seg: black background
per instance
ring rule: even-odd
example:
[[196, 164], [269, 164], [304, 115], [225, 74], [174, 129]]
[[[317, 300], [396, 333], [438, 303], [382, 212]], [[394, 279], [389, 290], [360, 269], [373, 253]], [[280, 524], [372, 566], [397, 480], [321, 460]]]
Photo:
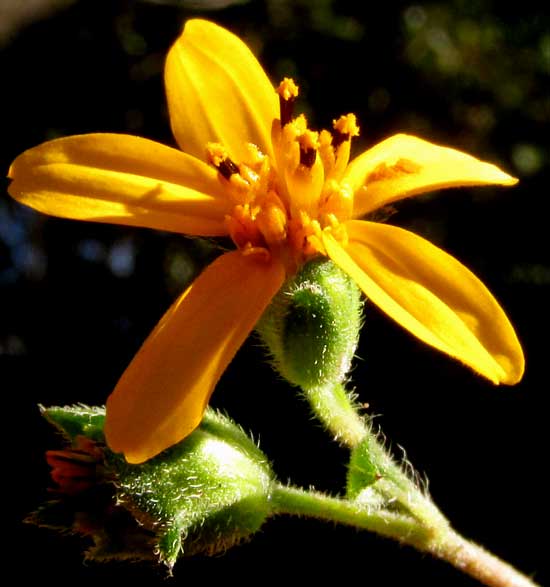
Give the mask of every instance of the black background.
[[[549, 190], [550, 20], [523, 2], [513, 10], [489, 1], [432, 3], [357, 3], [349, 1], [165, 2], [76, 1], [16, 20], [18, 1], [3, 0], [4, 18], [0, 50], [2, 120], [0, 159], [3, 170], [22, 151], [52, 137], [89, 132], [129, 132], [173, 145], [165, 106], [162, 73], [164, 56], [187, 18], [199, 15], [229, 27], [251, 46], [274, 82], [291, 74], [302, 87], [300, 106], [315, 127], [327, 127], [340, 113], [356, 112], [362, 128], [355, 153], [396, 132], [407, 132], [464, 150], [498, 164], [522, 180], [517, 188], [456, 190], [401, 203], [391, 222], [411, 229], [446, 249], [475, 271], [501, 301], [516, 328], [528, 358], [525, 379], [514, 388], [496, 388], [454, 362], [417, 342], [369, 305], [352, 380], [398, 454], [403, 446], [412, 464], [430, 480], [430, 493], [458, 530], [544, 582], [543, 551], [547, 490], [542, 476], [547, 467], [545, 406], [550, 272], [544, 205]], [[6, 562], [22, 578], [85, 585], [114, 580], [166, 585], [164, 569], [146, 566], [82, 564], [82, 541], [21, 524], [21, 520], [47, 496], [48, 476], [42, 453], [58, 441], [38, 415], [36, 404], [103, 403], [124, 368], [169, 304], [213, 254], [211, 249], [179, 235], [49, 218], [19, 206], [6, 195], [0, 201], [0, 372], [3, 382], [4, 466]], [[352, 574], [364, 585], [392, 585], [411, 580], [426, 585], [475, 585], [473, 581], [441, 562], [372, 535], [309, 520], [281, 518], [269, 521], [254, 541], [216, 557], [184, 560], [175, 568], [175, 582], [227, 580], [255, 583], [264, 579], [287, 582], [326, 581], [333, 572], [340, 582]], [[212, 401], [256, 436], [281, 479], [337, 494], [344, 482], [346, 455], [312, 422], [303, 401], [273, 374], [253, 339], [245, 345], [220, 382]]]

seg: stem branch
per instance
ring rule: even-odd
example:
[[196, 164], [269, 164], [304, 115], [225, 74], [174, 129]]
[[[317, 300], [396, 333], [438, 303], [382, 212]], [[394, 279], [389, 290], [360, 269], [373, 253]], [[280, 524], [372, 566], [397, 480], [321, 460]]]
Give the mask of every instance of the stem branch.
[[302, 516], [340, 523], [346, 525], [375, 532], [381, 535], [395, 539], [401, 542], [416, 543], [417, 539], [421, 543], [427, 540], [430, 531], [424, 528], [420, 528], [417, 521], [409, 517], [382, 510], [377, 510], [345, 500], [331, 497], [318, 492], [309, 491], [281, 485], [275, 485], [272, 495], [273, 513]]
[[450, 527], [449, 523], [427, 494], [422, 491], [410, 474], [393, 459], [368, 421], [359, 415], [357, 408], [342, 384], [332, 384], [327, 387], [303, 390], [315, 414], [335, 438], [352, 450], [362, 450], [380, 477], [369, 486], [379, 501], [373, 500], [374, 507], [362, 502], [333, 498], [317, 493], [279, 486], [275, 490], [273, 496], [275, 512], [319, 518], [373, 531], [381, 535], [393, 538], [450, 563], [458, 569], [490, 587], [536, 587], [535, 583], [506, 563], [474, 543], [468, 541], [459, 535]]
[[448, 562], [463, 572], [478, 580], [489, 587], [537, 587], [536, 583], [506, 563], [479, 546], [461, 537], [446, 524], [445, 528], [426, 525], [414, 518], [382, 509], [371, 508], [353, 501], [330, 497], [321, 493], [275, 484], [271, 496], [273, 514], [282, 514], [302, 516], [335, 522], [361, 529], [372, 531], [386, 537], [395, 539]]
[[339, 383], [321, 387], [303, 389], [304, 394], [311, 406], [316, 416], [334, 437], [334, 439], [351, 449], [357, 446], [363, 439], [367, 433], [363, 418], [359, 415], [356, 408], [343, 385]]
[[512, 566], [476, 544], [467, 540], [451, 530], [443, 539], [442, 543], [430, 551], [433, 555], [450, 563], [456, 568], [476, 579], [489, 587], [536, 587], [536, 583], [528, 577], [518, 571]]

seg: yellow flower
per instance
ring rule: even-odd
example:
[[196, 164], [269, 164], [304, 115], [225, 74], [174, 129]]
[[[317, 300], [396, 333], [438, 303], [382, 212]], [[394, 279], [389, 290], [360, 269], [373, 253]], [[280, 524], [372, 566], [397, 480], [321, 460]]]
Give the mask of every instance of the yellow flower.
[[244, 43], [224, 29], [204, 20], [190, 20], [167, 56], [165, 78], [172, 130], [182, 151], [130, 135], [96, 134], [69, 137], [47, 142], [20, 155], [10, 167], [10, 194], [19, 201], [45, 213], [70, 218], [141, 226], [207, 237], [230, 236], [237, 248], [218, 257], [172, 305], [128, 367], [107, 402], [106, 437], [113, 451], [123, 452], [129, 462], [140, 463], [184, 438], [198, 425], [216, 382], [288, 275], [314, 256], [325, 255], [351, 276], [372, 302], [421, 340], [459, 360], [495, 383], [515, 384], [522, 377], [524, 362], [520, 344], [505, 314], [485, 286], [458, 261], [425, 240], [399, 227], [357, 219], [397, 200], [445, 187], [492, 184], [513, 185], [517, 181], [494, 166], [465, 154], [406, 135], [391, 136], [349, 162], [351, 139], [360, 132], [352, 113], [335, 120], [331, 131], [312, 132], [304, 116], [293, 117], [293, 104], [299, 88], [288, 78], [275, 91], [260, 65]]

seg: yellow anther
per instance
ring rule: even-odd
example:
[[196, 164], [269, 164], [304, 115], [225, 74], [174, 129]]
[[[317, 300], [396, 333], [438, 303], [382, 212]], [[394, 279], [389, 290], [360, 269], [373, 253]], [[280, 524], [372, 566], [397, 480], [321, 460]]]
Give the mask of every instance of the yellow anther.
[[318, 146], [318, 134], [308, 130], [306, 116], [300, 115], [283, 128], [282, 139], [280, 144], [281, 164], [288, 193], [292, 194], [290, 209], [292, 213], [301, 208], [313, 213], [316, 209], [324, 180], [324, 170], [322, 162], [316, 158], [316, 154]]
[[311, 169], [314, 163], [315, 163], [317, 150], [319, 146], [319, 136], [317, 132], [306, 129], [301, 135], [296, 138], [300, 146], [300, 163], [306, 167]]
[[239, 168], [230, 158], [225, 148], [220, 143], [207, 143], [207, 153], [209, 161], [215, 166], [224, 178], [228, 179], [233, 175], [239, 173]]
[[347, 136], [346, 140], [348, 140], [352, 137], [359, 135], [359, 127], [356, 121], [356, 116], [352, 113], [340, 116], [340, 118], [336, 120], [333, 120], [333, 127], [339, 134]]
[[302, 250], [304, 242], [307, 237], [306, 229], [304, 226], [304, 215], [309, 224], [309, 217], [304, 212], [300, 211], [299, 217], [290, 218], [288, 229], [288, 238], [290, 246], [296, 256]]
[[279, 96], [280, 116], [281, 126], [284, 127], [291, 121], [293, 113], [293, 108], [295, 100], [298, 95], [298, 87], [291, 78], [284, 78], [277, 89], [277, 92]]
[[283, 100], [288, 101], [297, 97], [299, 92], [299, 87], [297, 86], [292, 78], [287, 78], [285, 77], [280, 83], [276, 91]]
[[351, 144], [351, 137], [359, 135], [359, 128], [357, 124], [355, 114], [342, 115], [339, 119], [333, 121], [333, 146], [335, 153], [335, 164], [331, 171], [330, 175], [335, 179], [340, 180], [344, 173], [349, 161]]
[[207, 145], [207, 153], [209, 162], [218, 168], [224, 160], [229, 159], [228, 151], [219, 143], [210, 143], [210, 141]]
[[245, 145], [247, 153], [246, 159], [244, 161], [248, 166], [256, 170], [260, 169], [267, 158], [265, 154], [261, 151], [257, 145], [249, 142]]
[[269, 169], [269, 165], [268, 160], [255, 145], [247, 144], [247, 150], [250, 155], [245, 163], [237, 165], [229, 158], [227, 150], [220, 143], [208, 143], [207, 148], [208, 159], [218, 170], [223, 178], [229, 182], [229, 194], [235, 204], [248, 204], [254, 200], [261, 179], [260, 174], [265, 166]]
[[[347, 242], [346, 221], [352, 217], [354, 192], [345, 182], [344, 174], [349, 158], [351, 138], [359, 134], [355, 116], [351, 113], [333, 121], [333, 130], [317, 132], [309, 129], [307, 119], [303, 114], [292, 118], [292, 106], [298, 94], [298, 88], [292, 79], [286, 77], [277, 89], [281, 106], [281, 120], [274, 120], [273, 142], [276, 159], [274, 163], [255, 145], [249, 142], [238, 165], [232, 161], [223, 145], [218, 143], [208, 143], [207, 150], [209, 161], [217, 168], [228, 195], [235, 207], [225, 219], [228, 234], [243, 254], [265, 261], [275, 257], [282, 263], [289, 274], [293, 273], [309, 259], [319, 254], [326, 255], [323, 239], [328, 232], [341, 243]], [[413, 167], [408, 161], [400, 160], [392, 166], [377, 166], [369, 177], [374, 180], [385, 174], [411, 172]]]
[[250, 155], [250, 159], [247, 159], [246, 162], [251, 165], [258, 163], [262, 163], [266, 156], [255, 143], [247, 142], [245, 146], [247, 151]]
[[319, 133], [308, 129], [306, 129], [301, 135], [297, 137], [299, 143], [302, 150], [306, 151], [311, 150], [316, 150], [320, 147], [319, 140]]
[[304, 114], [300, 114], [299, 116], [294, 119], [288, 124], [284, 128], [284, 139], [290, 142], [296, 140], [296, 138], [302, 135], [307, 129], [307, 120]]

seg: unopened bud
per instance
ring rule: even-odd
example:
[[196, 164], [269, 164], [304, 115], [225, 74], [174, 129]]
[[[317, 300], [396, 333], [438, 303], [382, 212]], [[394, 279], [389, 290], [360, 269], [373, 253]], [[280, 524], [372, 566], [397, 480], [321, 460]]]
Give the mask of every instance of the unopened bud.
[[354, 282], [329, 259], [314, 259], [305, 264], [298, 274], [286, 282], [264, 314], [257, 328], [273, 359], [274, 366], [285, 379], [305, 390], [341, 383], [349, 370], [356, 349], [361, 322], [362, 305], [360, 292]]
[[91, 537], [95, 545], [87, 552], [87, 558], [95, 560], [159, 559], [171, 568], [180, 554], [188, 555], [200, 552], [211, 554], [225, 550], [256, 532], [270, 513], [269, 500], [272, 477], [271, 469], [264, 455], [242, 430], [227, 418], [209, 409], [199, 427], [183, 441], [143, 464], [130, 466], [121, 456], [108, 451], [103, 439], [104, 408], [74, 407], [42, 409], [43, 415], [61, 431], [70, 443], [66, 450], [48, 451], [48, 461], [53, 468], [52, 476], [57, 485], [57, 498], [30, 516], [28, 521], [41, 525], [70, 531]]

